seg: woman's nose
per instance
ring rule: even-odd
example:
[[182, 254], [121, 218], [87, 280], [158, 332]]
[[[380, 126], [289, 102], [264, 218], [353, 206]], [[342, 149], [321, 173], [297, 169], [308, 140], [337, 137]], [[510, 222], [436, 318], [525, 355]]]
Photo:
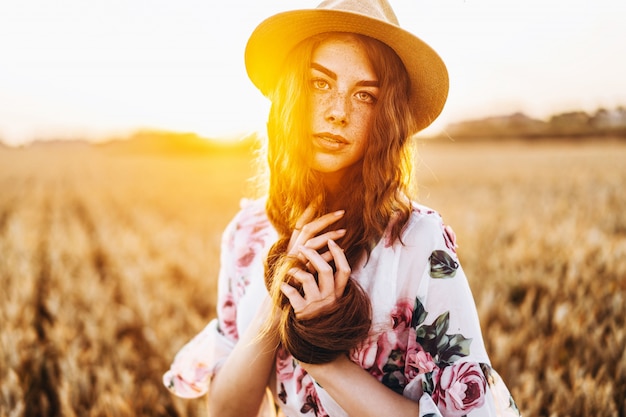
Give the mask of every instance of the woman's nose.
[[327, 109], [325, 117], [327, 121], [336, 124], [341, 125], [345, 125], [348, 123], [349, 107], [349, 98], [347, 94], [340, 92], [335, 92], [328, 97]]

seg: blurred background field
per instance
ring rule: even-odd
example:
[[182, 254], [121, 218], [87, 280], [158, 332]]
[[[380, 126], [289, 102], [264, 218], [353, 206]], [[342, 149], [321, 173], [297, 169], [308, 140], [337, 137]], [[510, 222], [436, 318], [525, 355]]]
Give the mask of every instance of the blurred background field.
[[[245, 146], [178, 153], [164, 147], [145, 153], [140, 146], [99, 146], [80, 143], [48, 143], [0, 150], [0, 416], [204, 416], [203, 400], [180, 400], [170, 395], [160, 381], [176, 351], [213, 317], [221, 231], [237, 210], [240, 198], [251, 195], [252, 152]], [[478, 142], [472, 143], [425, 141], [420, 144], [419, 201], [439, 210], [458, 235], [460, 257], [472, 285], [493, 365], [502, 374], [525, 416], [626, 416], [626, 181], [626, 141], [596, 141]]]

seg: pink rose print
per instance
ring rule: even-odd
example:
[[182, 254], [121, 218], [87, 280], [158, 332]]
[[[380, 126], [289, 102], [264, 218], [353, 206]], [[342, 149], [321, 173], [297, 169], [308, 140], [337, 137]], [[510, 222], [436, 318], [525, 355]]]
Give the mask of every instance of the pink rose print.
[[219, 307], [219, 329], [223, 335], [231, 340], [236, 341], [238, 340], [238, 332], [236, 323], [237, 311], [236, 304], [231, 293], [227, 293], [223, 302]]
[[395, 330], [384, 333], [378, 340], [378, 350], [375, 365], [376, 369], [382, 373], [385, 366], [391, 363], [398, 366], [398, 362], [402, 362], [404, 358], [402, 352], [404, 352], [406, 348], [406, 339], [402, 339]]
[[268, 234], [270, 225], [269, 220], [265, 217], [263, 209], [257, 212], [251, 213], [239, 223], [237, 225], [236, 239], [233, 243], [233, 247], [236, 258], [236, 267], [240, 270], [248, 268], [257, 255], [262, 249], [266, 238]]
[[228, 242], [229, 246], [229, 252], [233, 254], [234, 264], [234, 269], [230, 278], [231, 282], [231, 289], [236, 300], [241, 299], [245, 294], [250, 283], [249, 270], [254, 261], [258, 259], [263, 250], [266, 240], [271, 232], [271, 226], [263, 211], [262, 207], [247, 206], [243, 211], [232, 237]]
[[324, 409], [320, 401], [316, 390], [313, 383], [309, 377], [304, 388], [305, 400], [304, 404], [301, 409], [300, 412], [304, 414], [308, 413], [312, 411], [316, 417], [329, 417], [329, 416]]
[[460, 417], [465, 415], [474, 409], [481, 407], [484, 404], [486, 387], [486, 381], [479, 364], [470, 362], [459, 363], [443, 368], [438, 376], [438, 382], [432, 396], [433, 399], [444, 416], [449, 417]]
[[392, 331], [386, 333], [381, 339], [384, 344], [389, 347], [389, 350], [397, 350], [406, 351], [409, 339], [408, 334], [411, 329], [411, 319], [413, 316], [413, 303], [406, 301], [399, 301], [391, 312], [391, 317]]
[[390, 359], [392, 352], [397, 347], [397, 337], [393, 330], [382, 334], [378, 338], [374, 337], [369, 339], [367, 343], [365, 343], [351, 353], [351, 357], [352, 361], [359, 364], [362, 368], [367, 370], [369, 373], [380, 381], [384, 374], [383, 369]]
[[410, 327], [413, 311], [414, 303], [411, 301], [399, 301], [391, 312], [391, 316], [394, 330], [401, 327], [406, 328]]
[[279, 382], [284, 382], [292, 379], [294, 375], [294, 362], [293, 358], [286, 349], [281, 345], [277, 350], [276, 358], [276, 362], [277, 376]]
[[356, 349], [351, 354], [351, 359], [365, 369], [373, 376], [384, 383], [383, 378], [390, 378], [394, 380], [394, 384], [403, 384], [405, 379], [401, 372], [394, 374], [394, 371], [403, 369], [409, 336], [413, 307], [412, 302], [399, 301], [390, 313], [390, 319], [389, 326], [385, 332], [373, 335], [368, 341]]
[[426, 352], [420, 344], [416, 344], [411, 347], [407, 353], [406, 366], [407, 364], [407, 375], [409, 379], [413, 380], [416, 376], [431, 372], [437, 367], [430, 353]]
[[251, 247], [237, 259], [237, 267], [240, 268], [245, 268], [249, 266], [254, 258], [256, 254], [255, 249]]
[[302, 367], [298, 366], [297, 366], [294, 373], [296, 381], [296, 392], [300, 394], [303, 389], [311, 380], [310, 376], [308, 374]]
[[247, 268], [255, 257], [259, 250], [261, 250], [263, 246], [265, 236], [264, 232], [267, 226], [266, 222], [258, 223], [256, 222], [249, 226], [242, 224], [238, 228], [240, 231], [240, 236], [244, 237], [241, 242], [242, 245], [238, 248], [239, 250], [236, 264], [238, 268]]
[[164, 381], [167, 388], [176, 395], [185, 398], [196, 398], [206, 393], [208, 389], [208, 383], [212, 372], [206, 364], [202, 363], [196, 363], [188, 368], [184, 368], [190, 364], [180, 364], [175, 362], [170, 370], [164, 376]]
[[387, 339], [385, 343], [393, 350], [399, 349], [406, 352], [408, 339], [411, 328], [411, 323], [413, 311], [413, 302], [399, 301], [391, 312], [392, 331], [383, 336]]
[[281, 345], [277, 350], [276, 357], [276, 367], [277, 379], [279, 383], [278, 393], [277, 396], [285, 405], [287, 402], [287, 394], [285, 390], [285, 383], [294, 377], [295, 370], [293, 358], [285, 348]]
[[352, 351], [350, 355], [351, 360], [356, 363], [360, 365], [364, 369], [369, 369], [373, 367], [376, 362], [378, 347], [376, 340], [371, 339]]
[[455, 254], [458, 247], [455, 233], [451, 227], [447, 225], [444, 225], [444, 238], [446, 245], [446, 247], [452, 251]]

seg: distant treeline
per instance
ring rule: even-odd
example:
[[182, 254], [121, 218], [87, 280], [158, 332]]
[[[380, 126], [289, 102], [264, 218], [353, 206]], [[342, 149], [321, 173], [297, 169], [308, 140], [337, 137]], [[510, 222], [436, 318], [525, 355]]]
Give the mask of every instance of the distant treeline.
[[463, 121], [449, 125], [439, 137], [480, 140], [497, 139], [530, 139], [553, 138], [571, 138], [575, 139], [608, 137], [617, 138], [626, 138], [626, 107], [620, 106], [612, 110], [600, 108], [593, 114], [589, 114], [583, 111], [576, 111], [556, 114], [546, 121], [531, 118], [522, 113], [515, 113], [511, 115], [490, 117], [475, 120]]
[[0, 137], [0, 149], [21, 149], [32, 148], [45, 149], [49, 147], [63, 147], [67, 149], [77, 149], [89, 147], [116, 154], [168, 155], [173, 156], [179, 155], [228, 154], [240, 154], [244, 153], [252, 155], [258, 149], [258, 141], [256, 133], [249, 134], [227, 139], [202, 137], [194, 133], [186, 133], [156, 130], [139, 130], [124, 137], [112, 137], [104, 141], [93, 142], [88, 139], [62, 139], [38, 140], [15, 147], [4, 145]]
[[194, 133], [184, 133], [150, 130], [137, 131], [129, 137], [114, 139], [96, 145], [101, 149], [115, 153], [157, 154], [166, 155], [214, 154], [235, 153], [252, 153], [256, 145], [256, 136], [252, 134], [236, 139], [224, 140], [204, 138]]

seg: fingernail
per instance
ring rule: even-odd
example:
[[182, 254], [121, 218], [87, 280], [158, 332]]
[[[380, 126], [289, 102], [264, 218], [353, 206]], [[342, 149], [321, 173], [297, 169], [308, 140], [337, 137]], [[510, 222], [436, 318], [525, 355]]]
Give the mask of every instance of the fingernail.
[[337, 233], [342, 235], [346, 233], [346, 229], [339, 229], [335, 231], [337, 232], [335, 233]]
[[343, 215], [345, 212], [345, 210], [339, 210], [334, 212], [334, 215], [338, 217]]

